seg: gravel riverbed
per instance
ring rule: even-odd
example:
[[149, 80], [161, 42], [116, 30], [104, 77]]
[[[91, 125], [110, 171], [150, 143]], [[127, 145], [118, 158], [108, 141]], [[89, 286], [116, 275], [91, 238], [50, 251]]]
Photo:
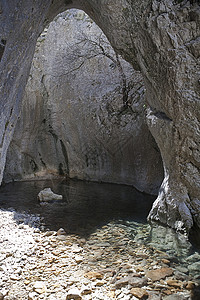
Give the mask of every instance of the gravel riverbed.
[[52, 299], [81, 299], [85, 300], [96, 299], [115, 299], [126, 300], [133, 299], [167, 300], [200, 299], [195, 297], [198, 281], [193, 279], [187, 268], [179, 266], [178, 271], [168, 254], [153, 247], [138, 243], [120, 223], [112, 222], [98, 228], [86, 238], [81, 237], [75, 234], [67, 234], [62, 228], [56, 232], [43, 227], [42, 218], [38, 215], [33, 215], [26, 212], [18, 212], [12, 209], [0, 209], [0, 299], [8, 300], [15, 299]]

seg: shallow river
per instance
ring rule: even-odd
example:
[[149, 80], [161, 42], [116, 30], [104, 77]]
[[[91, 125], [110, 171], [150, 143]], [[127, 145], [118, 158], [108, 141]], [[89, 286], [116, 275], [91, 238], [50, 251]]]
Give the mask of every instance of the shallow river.
[[[71, 180], [67, 181], [50, 180], [48, 181], [35, 181], [12, 183], [0, 188], [0, 207], [5, 208], [13, 208], [19, 212], [25, 211], [34, 214], [39, 214], [42, 218], [43, 231], [47, 229], [56, 231], [60, 228], [64, 228], [67, 233], [76, 233], [82, 237], [87, 238], [97, 230], [107, 224], [111, 224], [117, 228], [122, 227], [125, 231], [135, 242], [147, 245], [158, 249], [167, 253], [171, 261], [178, 271], [182, 274], [188, 275], [198, 281], [200, 280], [200, 256], [199, 251], [192, 246], [183, 235], [178, 235], [171, 229], [156, 225], [151, 226], [146, 222], [146, 218], [151, 207], [155, 197], [144, 194], [137, 191], [133, 187], [120, 185], [91, 183]], [[51, 187], [54, 193], [62, 194], [64, 198], [62, 202], [56, 202], [45, 205], [39, 205], [37, 198], [38, 193], [46, 187]]]
[[[62, 226], [66, 231], [73, 232], [80, 234], [87, 234], [91, 231], [95, 231], [96, 228], [105, 224], [113, 220], [133, 220], [140, 223], [146, 223], [146, 218], [151, 207], [153, 201], [155, 197], [143, 194], [128, 186], [109, 184], [102, 184], [79, 181], [47, 181], [39, 181], [19, 182], [8, 184], [0, 189], [0, 203], [1, 207], [12, 207], [20, 211], [27, 210], [33, 213], [37, 213], [44, 217], [45, 226], [52, 230], [57, 230]], [[63, 194], [63, 201], [55, 202], [50, 205], [39, 205], [37, 198], [38, 193], [46, 187], [51, 187], [54, 193]]]

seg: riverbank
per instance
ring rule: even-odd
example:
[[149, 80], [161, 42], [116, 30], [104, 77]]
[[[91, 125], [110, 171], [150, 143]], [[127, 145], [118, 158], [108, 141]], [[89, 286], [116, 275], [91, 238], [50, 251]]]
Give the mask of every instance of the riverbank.
[[1, 246], [0, 255], [0, 299], [8, 300], [41, 299], [59, 300], [70, 299], [81, 299], [85, 300], [96, 299], [115, 299], [126, 300], [133, 299], [170, 300], [195, 299], [192, 290], [196, 289], [198, 281], [193, 279], [184, 268], [178, 271], [170, 257], [164, 252], [160, 251], [153, 247], [146, 246], [138, 243], [126, 228], [119, 223], [110, 222], [106, 225], [100, 227], [86, 238], [81, 237], [75, 234], [67, 234], [64, 230], [50, 231], [42, 225], [42, 218], [38, 215], [29, 214], [25, 212], [20, 213], [13, 209], [0, 209], [0, 242]]

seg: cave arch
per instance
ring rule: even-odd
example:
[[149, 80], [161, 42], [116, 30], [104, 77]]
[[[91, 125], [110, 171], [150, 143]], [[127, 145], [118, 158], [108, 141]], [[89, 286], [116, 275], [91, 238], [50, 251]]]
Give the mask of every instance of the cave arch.
[[85, 10], [104, 31], [116, 51], [124, 56], [135, 68], [139, 68], [143, 74], [147, 91], [146, 95], [148, 102], [148, 121], [149, 127], [154, 136], [162, 154], [165, 171], [165, 178], [159, 197], [154, 205], [149, 218], [160, 221], [175, 228], [184, 227], [188, 230], [196, 223], [200, 227], [199, 209], [200, 205], [200, 197], [199, 146], [199, 80], [196, 75], [199, 71], [199, 39], [200, 31], [199, 22], [200, 10], [198, 1], [153, 1], [148, 0], [140, 1], [123, 0], [112, 2], [105, 0], [99, 1], [95, 0], [53, 1], [48, 0], [42, 1], [8, 1], [2, 0], [0, 14], [0, 21], [2, 29], [0, 38], [7, 41], [0, 64], [1, 72], [0, 78], [1, 110], [0, 126], [1, 170], [0, 182], [2, 178], [7, 150], [20, 112], [22, 95], [26, 84], [37, 38], [47, 23], [60, 12], [73, 7]]
[[4, 182], [15, 180], [35, 178], [48, 178], [52, 176], [64, 175], [68, 177], [93, 181], [129, 184], [144, 192], [156, 195], [160, 186], [163, 176], [162, 164], [159, 152], [145, 122], [145, 115], [146, 111], [144, 95], [144, 85], [141, 73], [136, 71], [115, 52], [100, 29], [82, 10], [67, 10], [57, 16], [43, 32], [37, 42], [31, 70], [23, 101], [21, 117], [16, 126], [14, 136], [8, 150], [6, 167], [4, 175]]

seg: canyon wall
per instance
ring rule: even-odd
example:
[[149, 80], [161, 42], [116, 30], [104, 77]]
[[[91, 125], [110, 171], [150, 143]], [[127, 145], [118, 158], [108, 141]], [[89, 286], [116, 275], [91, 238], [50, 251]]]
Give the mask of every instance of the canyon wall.
[[140, 72], [136, 71], [126, 62], [117, 55], [100, 29], [83, 11], [71, 10], [59, 15], [42, 34], [38, 40], [29, 78], [25, 92], [21, 115], [15, 129], [14, 135], [7, 154], [7, 162], [4, 177], [5, 181], [62, 175], [72, 178], [128, 184], [135, 186], [139, 190], [153, 194], [157, 193], [163, 178], [163, 171], [162, 162], [159, 151], [145, 121], [146, 107], [144, 97], [144, 83]]
[[[199, 150], [200, 140], [200, 109], [200, 84], [199, 80], [200, 70], [199, 62], [200, 58], [200, 8], [199, 1], [175, 1], [170, 0], [164, 1], [121, 1], [113, 3], [106, 1], [99, 2], [90, 0], [88, 10], [90, 14], [103, 30], [111, 42], [115, 50], [120, 53], [137, 69], [141, 70], [144, 79], [146, 91], [147, 115], [148, 125], [160, 149], [164, 165], [165, 177], [158, 196], [148, 217], [149, 221], [156, 220], [179, 230], [189, 231], [194, 224], [200, 227], [200, 154]], [[99, 9], [101, 14], [96, 13]]]
[[199, 1], [173, 0], [158, 1], [154, 0], [127, 0], [111, 1], [107, 0], [65, 1], [34, 1], [6, 1], [2, 0], [1, 5], [0, 23], [2, 24], [1, 41], [1, 81], [0, 86], [1, 98], [1, 118], [0, 122], [1, 134], [0, 138], [1, 158], [1, 177], [4, 168], [7, 149], [10, 142], [21, 106], [21, 97], [26, 82], [35, 45], [38, 36], [44, 26], [59, 12], [71, 7], [84, 9], [105, 33], [116, 52], [120, 54], [138, 70], [142, 71], [146, 89], [146, 100], [148, 125], [161, 151], [165, 172], [165, 177], [158, 197], [149, 215], [149, 220], [158, 220], [178, 229], [184, 228], [188, 231], [194, 223], [200, 227], [200, 157], [199, 153], [200, 135], [199, 117], [200, 95], [199, 71], [200, 42], [199, 38], [200, 32], [200, 10]]

